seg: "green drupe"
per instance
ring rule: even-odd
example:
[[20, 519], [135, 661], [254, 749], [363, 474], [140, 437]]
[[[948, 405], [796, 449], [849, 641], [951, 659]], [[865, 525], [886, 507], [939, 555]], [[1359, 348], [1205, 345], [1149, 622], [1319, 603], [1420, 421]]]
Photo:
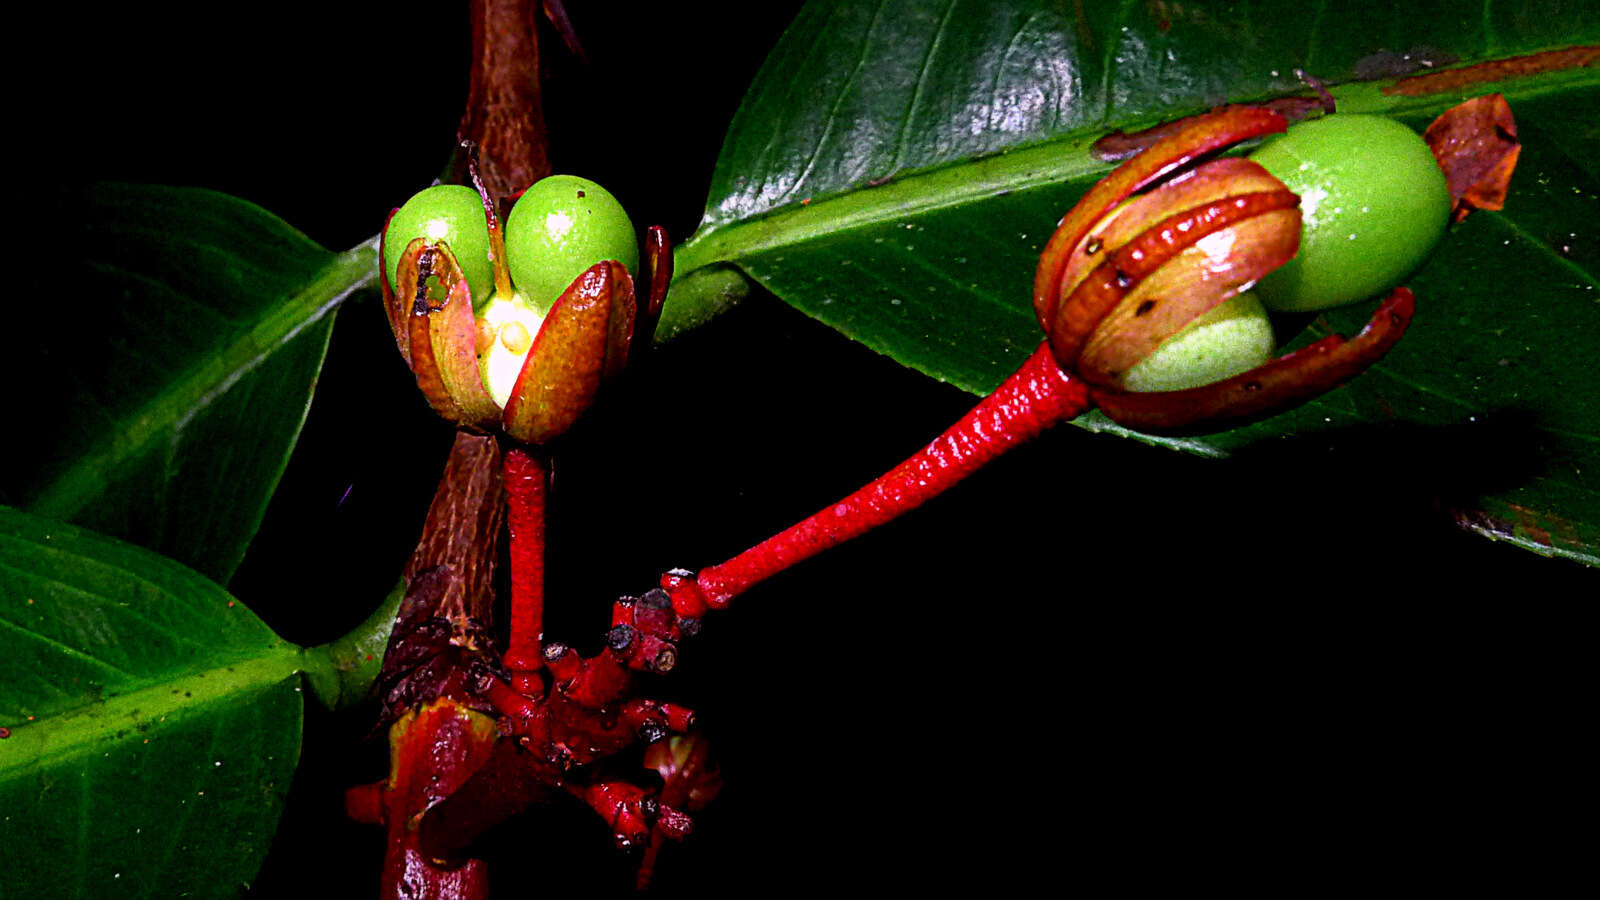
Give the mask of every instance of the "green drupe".
[[1299, 196], [1304, 229], [1297, 257], [1261, 280], [1255, 289], [1268, 310], [1297, 312], [1321, 310], [1366, 300], [1398, 286], [1425, 261], [1445, 233], [1452, 203], [1445, 179], [1429, 147], [1419, 135], [1395, 120], [1370, 115], [1338, 114], [1297, 124], [1256, 151], [1251, 156]]
[[411, 241], [420, 237], [431, 243], [442, 242], [447, 246], [468, 281], [475, 308], [487, 302], [494, 288], [487, 219], [482, 200], [472, 188], [456, 185], [434, 185], [414, 195], [391, 218], [384, 238], [385, 264], [391, 287], [396, 286], [398, 261]]
[[1124, 389], [1137, 392], [1173, 391], [1197, 387], [1226, 379], [1258, 367], [1272, 358], [1275, 342], [1272, 326], [1260, 300], [1252, 293], [1246, 292], [1229, 299], [1200, 316], [1163, 342], [1151, 354], [1128, 369], [1123, 378]]
[[632, 274], [638, 269], [638, 250], [634, 226], [618, 201], [599, 184], [577, 176], [553, 175], [533, 184], [515, 203], [506, 223], [507, 255], [511, 276], [517, 292], [528, 298], [543, 315], [578, 276], [600, 261], [617, 260]]

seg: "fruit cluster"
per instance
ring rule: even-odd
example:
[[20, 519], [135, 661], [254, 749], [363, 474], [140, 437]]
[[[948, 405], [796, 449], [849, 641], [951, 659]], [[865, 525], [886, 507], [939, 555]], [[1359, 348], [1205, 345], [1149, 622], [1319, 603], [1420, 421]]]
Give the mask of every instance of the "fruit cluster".
[[[1451, 196], [1439, 164], [1423, 139], [1403, 125], [1387, 118], [1355, 114], [1337, 114], [1291, 126], [1286, 133], [1266, 142], [1248, 158], [1299, 198], [1298, 253], [1253, 283], [1227, 284], [1225, 276], [1216, 289], [1236, 292], [1158, 345], [1156, 349], [1121, 373], [1121, 387], [1132, 392], [1173, 391], [1214, 383], [1261, 366], [1271, 358], [1278, 343], [1268, 314], [1317, 311], [1359, 302], [1388, 292], [1418, 268], [1442, 238], [1450, 218]], [[1204, 239], [1191, 251], [1198, 259], [1196, 283], [1221, 271], [1221, 265], [1208, 266], [1204, 256], [1222, 260], [1233, 252], [1232, 236]], [[1098, 224], [1093, 234], [1100, 234], [1137, 201], [1129, 201]]]
[[[615, 198], [594, 182], [568, 175], [551, 176], [532, 185], [517, 198], [504, 228], [472, 165], [475, 188], [441, 185], [422, 191], [393, 213], [383, 235], [381, 269], [386, 311], [399, 350], [431, 405], [443, 416], [469, 429], [501, 429], [519, 441], [541, 445], [564, 433], [591, 404], [601, 380], [621, 369], [638, 334], [648, 332], [663, 303], [671, 269], [670, 249], [662, 229], [648, 230], [642, 259], [632, 223]], [[647, 286], [642, 297], [634, 296], [634, 274]]]
[[[468, 283], [477, 327], [476, 349], [483, 381], [497, 407], [504, 407], [546, 315], [564, 291], [591, 266], [605, 260], [619, 261], [631, 275], [637, 273], [639, 260], [634, 228], [622, 206], [601, 185], [573, 175], [552, 175], [532, 185], [515, 202], [505, 227], [504, 254], [509, 282], [496, 276], [491, 224], [482, 197], [470, 187], [438, 184], [413, 195], [391, 218], [384, 232], [384, 264], [390, 285], [399, 285], [399, 259], [415, 241], [448, 249]], [[438, 307], [440, 284], [420, 285], [430, 296], [429, 306]]]

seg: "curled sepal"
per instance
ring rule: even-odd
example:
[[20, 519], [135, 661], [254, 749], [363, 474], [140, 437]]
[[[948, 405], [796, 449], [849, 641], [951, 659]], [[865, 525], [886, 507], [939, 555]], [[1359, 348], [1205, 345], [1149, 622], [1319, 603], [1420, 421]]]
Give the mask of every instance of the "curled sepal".
[[1229, 157], [1208, 162], [1132, 200], [1100, 221], [1071, 253], [1061, 279], [1062, 299], [1051, 334], [1053, 352], [1072, 354], [1078, 372], [1091, 383], [1120, 387], [1124, 373], [1185, 326], [1291, 259], [1299, 248], [1301, 221], [1297, 197], [1256, 162]]
[[1099, 307], [1086, 305], [1071, 315], [1075, 320], [1071, 328], [1058, 339], [1055, 329], [1061, 318], [1064, 295], [1062, 279], [1072, 253], [1086, 242], [1092, 230], [1130, 196], [1197, 160], [1240, 141], [1286, 130], [1288, 122], [1278, 113], [1256, 107], [1229, 107], [1196, 119], [1117, 168], [1099, 182], [1067, 213], [1043, 250], [1035, 277], [1033, 298], [1037, 318], [1049, 337], [1057, 360], [1065, 367], [1073, 368], [1088, 336], [1113, 303]]
[[596, 264], [577, 278], [550, 310], [516, 381], [504, 411], [503, 425], [509, 435], [526, 443], [545, 443], [564, 433], [591, 404], [602, 379], [622, 369], [633, 334], [636, 311], [632, 280], [620, 263], [609, 261]]
[[635, 330], [637, 342], [646, 343], [651, 339], [662, 309], [673, 274], [672, 246], [662, 226], [651, 226], [647, 231], [641, 260], [640, 281], [647, 293], [638, 298], [638, 315]]
[[1400, 339], [1414, 314], [1415, 300], [1411, 290], [1399, 286], [1381, 304], [1371, 320], [1355, 338], [1347, 340], [1337, 335], [1329, 335], [1299, 350], [1233, 378], [1187, 390], [1150, 393], [1128, 392], [1113, 388], [1090, 386], [1091, 396], [1105, 414], [1119, 424], [1141, 432], [1162, 433], [1217, 430], [1219, 423], [1234, 424], [1271, 414], [1313, 398], [1356, 376], [1383, 356]]
[[422, 302], [427, 303], [426, 285], [427, 276], [422, 273], [422, 260], [428, 245], [420, 238], [416, 238], [407, 247], [398, 265], [397, 280], [406, 290], [396, 290], [397, 302], [405, 311], [400, 313], [404, 338], [404, 354], [420, 388], [430, 404], [440, 415], [453, 421], [461, 419], [461, 408], [450, 395], [439, 375], [438, 367], [434, 360], [428, 316], [412, 314], [411, 309], [418, 285], [422, 285]]
[[398, 263], [397, 277], [402, 304], [408, 295], [412, 298], [407, 327], [410, 363], [420, 388], [437, 412], [461, 425], [484, 426], [498, 422], [500, 411], [484, 387], [476, 355], [476, 330], [468, 281], [445, 244], [428, 244], [419, 238], [412, 241]]
[[673, 263], [672, 246], [662, 226], [651, 226], [647, 231], [644, 256], [647, 266], [649, 290], [646, 303], [640, 314], [653, 320], [660, 315], [673, 274]]

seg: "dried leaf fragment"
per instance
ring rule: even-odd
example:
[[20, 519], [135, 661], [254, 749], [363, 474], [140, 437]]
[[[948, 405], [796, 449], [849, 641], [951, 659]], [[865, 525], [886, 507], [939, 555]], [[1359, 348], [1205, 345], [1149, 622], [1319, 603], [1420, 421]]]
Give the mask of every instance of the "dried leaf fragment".
[[1503, 208], [1509, 185], [1520, 151], [1515, 122], [1508, 104], [1502, 94], [1491, 94], [1471, 99], [1448, 110], [1429, 126], [1423, 135], [1445, 174], [1452, 199], [1452, 219], [1458, 222], [1475, 210], [1498, 210]]

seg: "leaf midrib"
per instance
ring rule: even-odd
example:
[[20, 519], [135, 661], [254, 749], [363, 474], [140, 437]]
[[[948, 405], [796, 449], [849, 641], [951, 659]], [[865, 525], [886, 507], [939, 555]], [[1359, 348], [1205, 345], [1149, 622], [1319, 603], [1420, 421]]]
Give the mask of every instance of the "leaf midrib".
[[1047, 186], [1108, 169], [1087, 153], [1087, 138], [1034, 145], [991, 157], [896, 177], [885, 184], [844, 193], [707, 231], [680, 246], [674, 270], [685, 274], [710, 264], [737, 259], [853, 229], [869, 227], [890, 220], [966, 205], [988, 195]]
[[[704, 267], [906, 217], [963, 206], [993, 194], [1028, 190], [1108, 172], [1111, 166], [1095, 159], [1087, 149], [1101, 134], [1099, 129], [1002, 151], [995, 155], [893, 176], [889, 182], [875, 186], [858, 186], [744, 219], [718, 222], [715, 210], [707, 209], [706, 225], [678, 249], [674, 268], [680, 277]], [[1394, 116], [1436, 113], [1448, 107], [1457, 97], [1450, 93], [1411, 96], [1382, 94], [1389, 81], [1347, 83], [1331, 90], [1341, 110]], [[1600, 70], [1566, 69], [1518, 78], [1508, 82], [1474, 85], [1471, 94], [1501, 91], [1511, 98], [1534, 96], [1580, 84], [1600, 83]]]
[[205, 406], [267, 360], [276, 349], [322, 319], [354, 291], [376, 279], [376, 238], [335, 256], [313, 279], [259, 322], [152, 397], [143, 406], [123, 418], [123, 429], [102, 438], [97, 449], [84, 454], [40, 493], [29, 507], [31, 513], [60, 520], [73, 517], [95, 498], [105, 472], [114, 471], [171, 431], [179, 428]]
[[299, 651], [293, 644], [283, 643], [266, 649], [266, 654], [213, 663], [211, 667], [174, 679], [156, 681], [20, 727], [14, 727], [0, 754], [0, 781], [38, 767], [62, 762], [90, 752], [107, 752], [113, 745], [152, 737], [163, 722], [175, 724], [235, 697], [259, 693], [297, 674]]

